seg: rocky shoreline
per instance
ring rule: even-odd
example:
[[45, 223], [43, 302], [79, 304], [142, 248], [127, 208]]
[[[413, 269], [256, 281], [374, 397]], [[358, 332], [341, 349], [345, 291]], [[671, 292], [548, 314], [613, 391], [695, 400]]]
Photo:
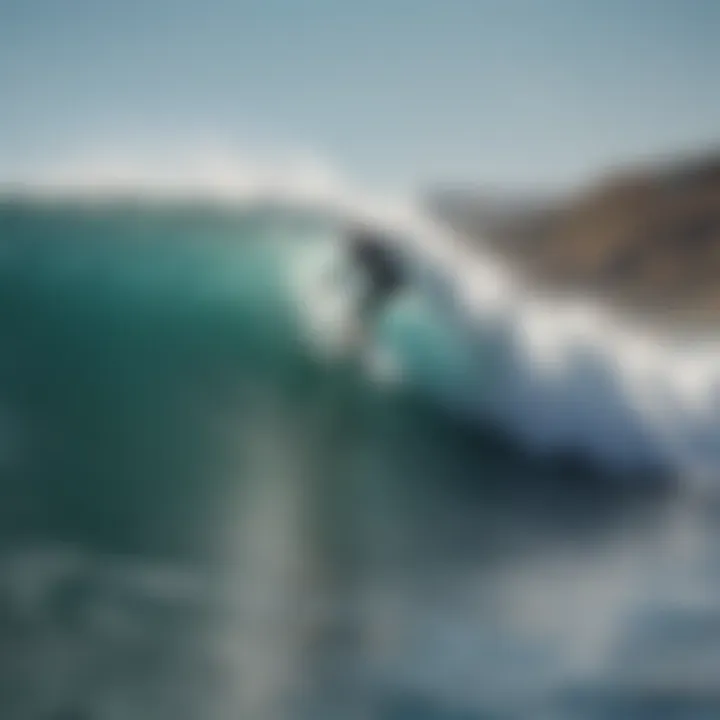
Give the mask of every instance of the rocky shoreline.
[[567, 196], [544, 201], [495, 202], [480, 194], [450, 190], [430, 193], [425, 202], [431, 212], [472, 241], [489, 246], [539, 290], [596, 296], [626, 312], [686, 327], [706, 327], [720, 322], [720, 150], [702, 156], [620, 169]]

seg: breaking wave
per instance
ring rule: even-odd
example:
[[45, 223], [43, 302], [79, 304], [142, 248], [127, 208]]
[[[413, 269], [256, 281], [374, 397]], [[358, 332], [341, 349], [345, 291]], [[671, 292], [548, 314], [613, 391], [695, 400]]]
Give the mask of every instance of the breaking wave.
[[[383, 343], [406, 378], [416, 377], [448, 408], [510, 432], [529, 447], [542, 452], [580, 450], [603, 462], [622, 467], [648, 464], [674, 468], [701, 478], [720, 468], [720, 345], [712, 339], [693, 342], [640, 327], [594, 303], [543, 296], [521, 283], [496, 259], [430, 218], [412, 198], [398, 194], [361, 192], [313, 157], [274, 163], [255, 163], [219, 152], [201, 154], [199, 161], [178, 158], [149, 170], [148, 165], [94, 160], [5, 182], [5, 188], [51, 197], [72, 196], [102, 198], [131, 194], [144, 198], [179, 199], [196, 198], [249, 205], [271, 203], [274, 209], [304, 207], [334, 220], [354, 219], [373, 224], [385, 233], [393, 251], [401, 255], [412, 281], [406, 297], [386, 318]], [[332, 228], [313, 244], [289, 253], [289, 275], [305, 323], [313, 338], [338, 347], [354, 318], [349, 282], [326, 281], [343, 261], [342, 233]]]

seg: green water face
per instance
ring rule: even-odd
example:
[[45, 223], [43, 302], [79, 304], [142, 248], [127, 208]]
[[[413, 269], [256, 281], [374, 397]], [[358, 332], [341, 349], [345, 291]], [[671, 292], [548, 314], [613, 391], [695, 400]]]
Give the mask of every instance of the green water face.
[[6, 451], [5, 493], [15, 501], [3, 503], [1, 532], [8, 538], [17, 533], [91, 542], [119, 550], [191, 550], [199, 541], [214, 482], [221, 459], [217, 426], [223, 413], [253, 415], [244, 405], [259, 388], [294, 382], [292, 373], [303, 373], [292, 310], [283, 288], [279, 264], [280, 245], [255, 217], [230, 217], [207, 224], [201, 217], [143, 212], [121, 214], [112, 209], [89, 212], [63, 207], [2, 218], [3, 259], [0, 265], [0, 342], [4, 350], [0, 366], [0, 395], [10, 429]]

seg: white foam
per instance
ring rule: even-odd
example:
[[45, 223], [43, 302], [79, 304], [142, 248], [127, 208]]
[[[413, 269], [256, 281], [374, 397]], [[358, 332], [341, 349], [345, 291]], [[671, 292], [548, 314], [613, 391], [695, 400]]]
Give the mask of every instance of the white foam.
[[587, 300], [574, 300], [543, 297], [520, 285], [495, 257], [474, 248], [470, 250], [461, 240], [407, 203], [399, 203], [391, 210], [364, 197], [345, 202], [345, 212], [378, 223], [400, 245], [417, 280], [438, 305], [442, 306], [477, 359], [478, 377], [466, 378], [470, 395], [464, 400], [479, 417], [502, 423], [529, 444], [541, 450], [581, 449], [613, 465], [653, 464], [679, 468], [691, 475], [707, 475], [720, 469], [720, 342], [705, 338], [695, 342], [648, 329]]

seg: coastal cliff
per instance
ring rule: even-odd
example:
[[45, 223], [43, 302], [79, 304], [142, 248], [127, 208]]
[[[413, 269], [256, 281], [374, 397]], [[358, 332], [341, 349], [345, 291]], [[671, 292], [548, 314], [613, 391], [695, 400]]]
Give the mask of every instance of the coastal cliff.
[[684, 159], [618, 170], [565, 197], [546, 202], [503, 203], [499, 212], [487, 198], [445, 191], [431, 195], [427, 204], [431, 211], [473, 240], [491, 246], [533, 284], [558, 292], [591, 293], [625, 309], [687, 323], [720, 321], [720, 150], [698, 158]]

